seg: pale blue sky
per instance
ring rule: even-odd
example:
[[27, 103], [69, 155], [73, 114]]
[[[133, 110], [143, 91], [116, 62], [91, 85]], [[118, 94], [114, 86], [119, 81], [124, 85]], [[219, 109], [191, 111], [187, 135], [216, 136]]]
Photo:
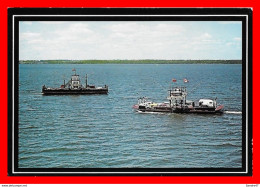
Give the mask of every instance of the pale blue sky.
[[61, 22], [20, 21], [19, 26], [19, 60], [38, 60], [61, 59], [73, 59], [77, 60], [90, 59], [167, 59], [196, 59], [226, 59], [242, 59], [242, 22], [226, 21], [227, 22], [211, 21], [159, 21], [151, 21], [147, 22], [141, 21], [116, 22], [110, 21], [79, 21]]

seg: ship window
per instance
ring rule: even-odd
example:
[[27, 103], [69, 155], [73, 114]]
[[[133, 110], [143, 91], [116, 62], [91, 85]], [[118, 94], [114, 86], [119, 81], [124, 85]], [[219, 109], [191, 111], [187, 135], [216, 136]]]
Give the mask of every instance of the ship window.
[[75, 81], [79, 80], [79, 77], [77, 76], [72, 76], [72, 80]]

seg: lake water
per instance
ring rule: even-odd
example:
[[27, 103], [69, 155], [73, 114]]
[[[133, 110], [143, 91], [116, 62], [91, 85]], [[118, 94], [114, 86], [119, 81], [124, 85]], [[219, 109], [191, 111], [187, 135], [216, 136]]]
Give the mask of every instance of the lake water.
[[[133, 168], [137, 167], [146, 168], [203, 168], [207, 167], [222, 168], [238, 168], [242, 166], [242, 66], [221, 64], [216, 65], [184, 64], [173, 65], [165, 64], [155, 65], [133, 64], [121, 65], [115, 64], [99, 65], [87, 64], [82, 65], [20, 64], [19, 69], [19, 141], [18, 168], [123, 168], [128, 167]], [[166, 101], [167, 91], [173, 78], [177, 79], [175, 85], [184, 86], [182, 78], [186, 78], [191, 82], [184, 84], [187, 88], [189, 100], [204, 98], [218, 98], [218, 102], [224, 105], [226, 112], [222, 115], [176, 114], [141, 114], [133, 111], [132, 106], [137, 103], [138, 98], [145, 96], [156, 102]], [[65, 78], [67, 82], [73, 73], [72, 68], [75, 68], [80, 76], [83, 84], [85, 84], [85, 74], [88, 74], [90, 84], [109, 86], [109, 95], [102, 95], [43, 96], [40, 88], [44, 85], [51, 87], [60, 87]]]

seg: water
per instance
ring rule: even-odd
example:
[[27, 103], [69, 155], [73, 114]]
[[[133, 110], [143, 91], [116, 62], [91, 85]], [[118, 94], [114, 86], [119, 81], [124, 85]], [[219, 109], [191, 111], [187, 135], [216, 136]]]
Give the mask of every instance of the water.
[[[154, 64], [148, 65], [60, 65], [36, 64], [34, 65], [19, 65], [19, 151], [18, 158], [19, 168], [123, 168], [127, 167], [134, 168], [138, 167], [145, 168], [204, 168], [208, 167], [221, 168], [238, 168], [242, 166], [242, 65], [203, 65], [197, 64], [191, 65], [158, 65]], [[183, 85], [182, 79], [187, 78], [190, 82], [186, 84], [188, 91], [188, 99], [211, 98], [218, 97], [218, 102], [225, 105], [226, 112], [222, 115], [174, 114], [141, 114], [133, 111], [132, 105], [136, 104], [139, 97], [146, 96], [157, 102], [166, 101], [167, 91], [171, 83], [172, 78], [178, 79], [176, 85]], [[41, 91], [42, 85], [58, 87], [63, 83], [63, 79], [69, 80], [74, 67], [80, 76], [83, 84], [85, 79], [85, 74], [88, 73], [89, 83], [101, 86], [107, 84], [109, 88], [109, 95], [100, 95], [42, 96]]]

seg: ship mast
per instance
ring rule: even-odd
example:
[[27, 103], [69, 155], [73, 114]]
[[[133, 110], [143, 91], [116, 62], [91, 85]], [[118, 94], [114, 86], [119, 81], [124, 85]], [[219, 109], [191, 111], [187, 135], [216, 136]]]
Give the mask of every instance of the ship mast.
[[86, 89], [88, 84], [87, 83], [87, 73], [86, 76]]

